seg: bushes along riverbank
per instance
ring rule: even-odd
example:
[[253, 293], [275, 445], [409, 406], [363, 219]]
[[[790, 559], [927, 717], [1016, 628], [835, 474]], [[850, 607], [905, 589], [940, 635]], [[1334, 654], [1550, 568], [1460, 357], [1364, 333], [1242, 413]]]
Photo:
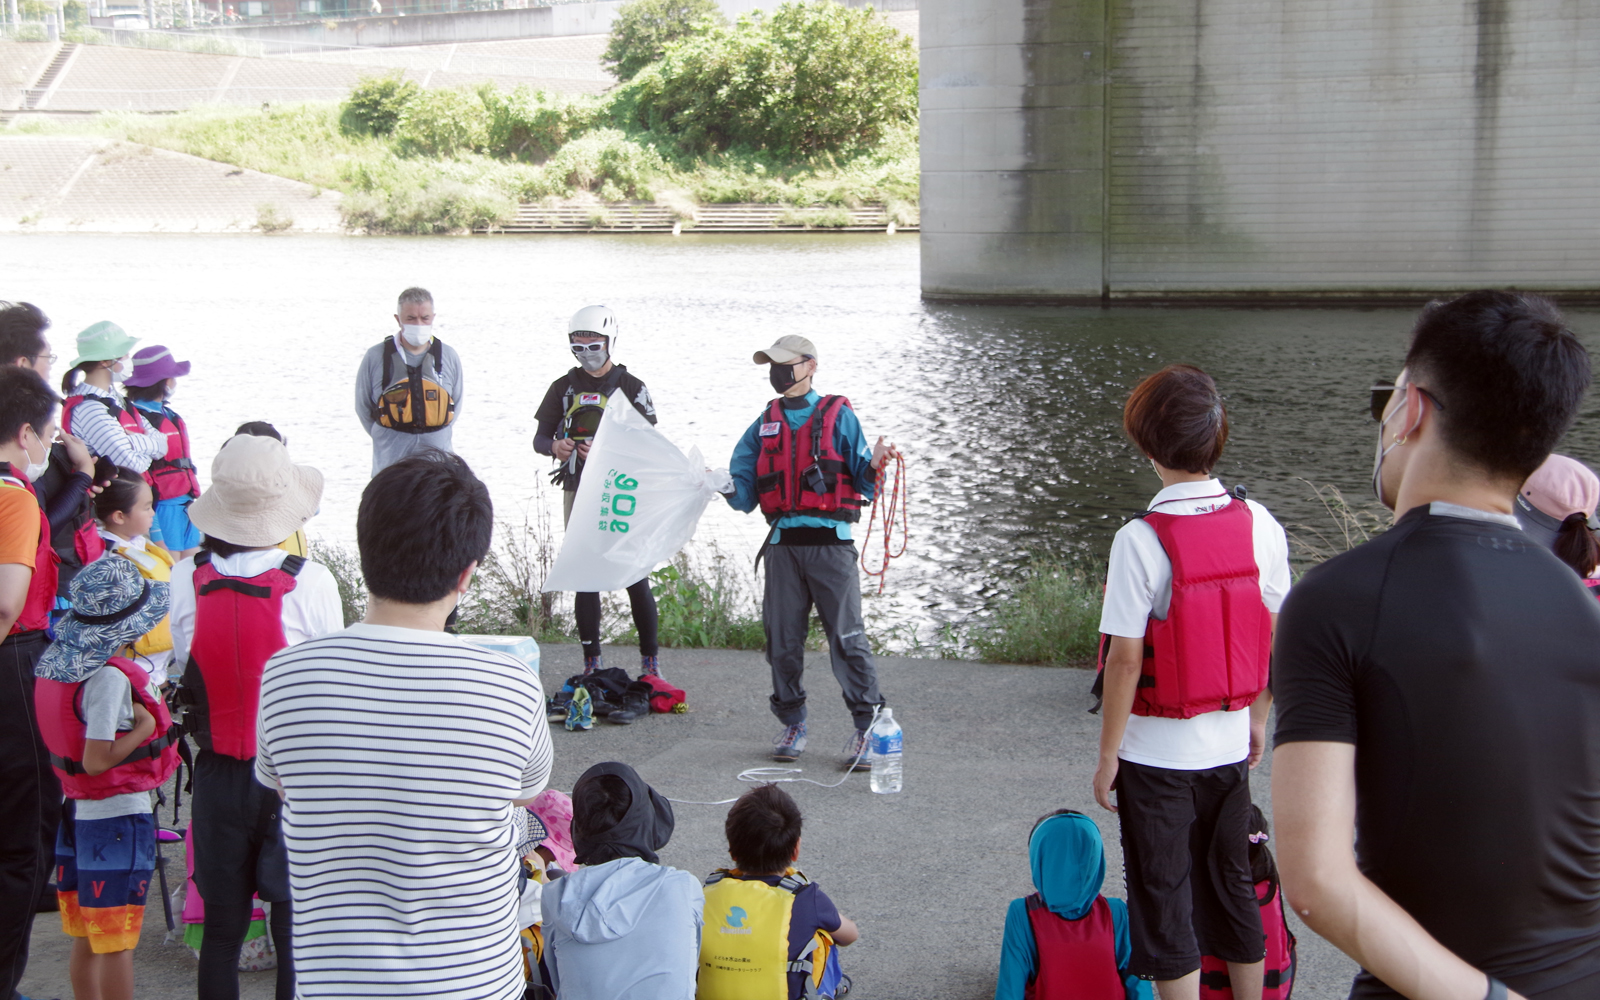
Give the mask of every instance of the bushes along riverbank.
[[915, 220], [918, 195], [916, 53], [909, 40], [871, 11], [819, 0], [783, 4], [770, 14], [756, 12], [729, 26], [716, 18], [689, 19], [678, 38], [632, 30], [669, 0], [635, 0], [612, 42], [613, 65], [628, 67], [627, 81], [601, 96], [554, 95], [518, 86], [425, 90], [397, 75], [367, 78], [340, 104], [193, 110], [175, 115], [102, 114], [88, 123], [27, 122], [23, 131], [89, 131], [299, 180], [343, 193], [342, 213], [349, 229], [373, 233], [445, 233], [506, 223], [520, 200], [659, 201], [689, 217], [695, 204], [749, 202], [822, 209], [881, 203], [900, 225]]

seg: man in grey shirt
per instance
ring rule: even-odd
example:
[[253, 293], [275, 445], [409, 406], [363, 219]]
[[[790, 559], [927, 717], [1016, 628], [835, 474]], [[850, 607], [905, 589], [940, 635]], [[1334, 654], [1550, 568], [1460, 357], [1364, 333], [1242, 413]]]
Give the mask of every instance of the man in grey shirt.
[[413, 286], [400, 293], [395, 319], [399, 330], [367, 351], [357, 375], [355, 395], [356, 412], [373, 443], [372, 475], [406, 457], [431, 447], [452, 452], [453, 422], [460, 412], [464, 393], [463, 370], [457, 353], [433, 335], [434, 305], [430, 292]]

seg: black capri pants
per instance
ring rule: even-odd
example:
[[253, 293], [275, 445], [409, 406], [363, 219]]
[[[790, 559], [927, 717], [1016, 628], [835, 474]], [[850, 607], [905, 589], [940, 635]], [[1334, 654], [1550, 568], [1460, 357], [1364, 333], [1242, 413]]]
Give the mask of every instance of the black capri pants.
[[1130, 973], [1159, 981], [1175, 980], [1199, 969], [1202, 952], [1231, 963], [1250, 964], [1264, 960], [1265, 940], [1247, 854], [1251, 803], [1246, 761], [1195, 771], [1148, 766], [1122, 760], [1115, 785], [1123, 849], [1132, 947]]

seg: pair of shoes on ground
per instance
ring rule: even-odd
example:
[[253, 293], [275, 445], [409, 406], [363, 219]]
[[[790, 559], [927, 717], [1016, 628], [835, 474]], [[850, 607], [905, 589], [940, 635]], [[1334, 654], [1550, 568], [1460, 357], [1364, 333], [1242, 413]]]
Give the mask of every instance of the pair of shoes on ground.
[[[645, 656], [641, 655], [641, 676], [663, 677], [660, 667], [660, 660], [659, 655]], [[604, 668], [603, 653], [595, 656], [585, 656], [583, 674], [587, 675]]]
[[[798, 759], [805, 750], [807, 743], [807, 727], [805, 721], [783, 727], [773, 742], [772, 759], [781, 762], [792, 762]], [[844, 766], [847, 770], [854, 771], [870, 770], [870, 759], [867, 752], [868, 742], [867, 730], [859, 729], [846, 742]]]

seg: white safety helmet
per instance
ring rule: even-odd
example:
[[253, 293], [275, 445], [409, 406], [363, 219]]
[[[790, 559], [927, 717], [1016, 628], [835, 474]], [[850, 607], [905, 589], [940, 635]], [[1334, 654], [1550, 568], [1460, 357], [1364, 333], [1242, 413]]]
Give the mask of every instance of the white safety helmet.
[[593, 305], [582, 308], [571, 317], [568, 324], [569, 341], [574, 334], [585, 334], [605, 336], [607, 340], [607, 354], [615, 355], [619, 326], [615, 315], [612, 310], [602, 305]]

